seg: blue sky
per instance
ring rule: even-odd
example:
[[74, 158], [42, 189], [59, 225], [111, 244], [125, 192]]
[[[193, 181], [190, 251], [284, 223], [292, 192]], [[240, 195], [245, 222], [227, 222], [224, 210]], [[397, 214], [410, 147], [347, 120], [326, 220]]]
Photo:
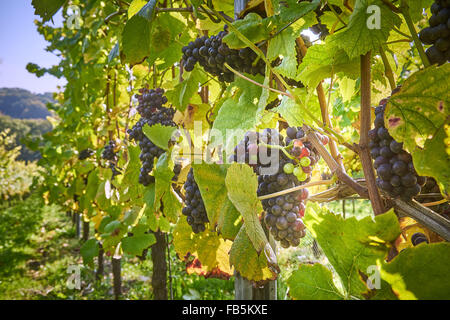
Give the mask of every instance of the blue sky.
[[[65, 84], [65, 80], [48, 75], [38, 78], [34, 75], [27, 72], [26, 67], [27, 63], [32, 62], [37, 64], [42, 67], [50, 67], [58, 63], [59, 59], [55, 54], [45, 51], [47, 43], [37, 31], [33, 21], [39, 17], [34, 15], [34, 9], [31, 4], [31, 0], [0, 0], [0, 87], [16, 87], [23, 88], [35, 93], [53, 92], [57, 90], [57, 85], [61, 86]], [[60, 11], [54, 18], [55, 25], [61, 25], [62, 21], [62, 16]]]

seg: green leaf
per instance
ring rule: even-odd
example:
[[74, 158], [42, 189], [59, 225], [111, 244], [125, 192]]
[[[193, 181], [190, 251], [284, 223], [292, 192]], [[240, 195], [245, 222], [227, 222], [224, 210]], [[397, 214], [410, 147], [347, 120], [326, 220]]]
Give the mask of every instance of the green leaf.
[[179, 219], [179, 220], [173, 232], [173, 242], [175, 250], [180, 257], [186, 257], [189, 253], [197, 257], [206, 271], [211, 271], [216, 268], [227, 274], [232, 275], [232, 271], [229, 260], [229, 253], [231, 245], [231, 241], [222, 239], [215, 231], [206, 230], [202, 233], [194, 234], [191, 227], [187, 223], [184, 216]]
[[282, 118], [286, 120], [290, 126], [301, 126], [305, 123], [312, 123], [315, 121], [303, 112], [304, 108], [308, 108], [308, 109], [316, 118], [320, 118], [320, 107], [318, 104], [318, 100], [316, 96], [308, 96], [307, 88], [294, 88], [293, 92], [299, 99], [302, 103], [302, 106], [298, 105], [294, 100], [284, 95], [279, 106], [272, 109], [280, 114]]
[[344, 296], [339, 291], [333, 283], [333, 277], [331, 271], [321, 264], [317, 263], [313, 265], [301, 265], [297, 270], [292, 273], [287, 282], [289, 289], [289, 293], [291, 297], [297, 300], [343, 300]]
[[195, 180], [200, 190], [203, 199], [210, 223], [213, 229], [217, 225], [220, 234], [226, 239], [233, 240], [237, 234], [242, 224], [239, 220], [240, 218], [240, 214], [229, 199], [225, 183], [225, 179], [227, 174], [228, 165], [208, 164], [203, 164], [199, 165], [193, 165]]
[[130, 19], [144, 7], [147, 3], [147, 1], [145, 0], [133, 0], [130, 4], [130, 5], [127, 12], [128, 16], [128, 19]]
[[[434, 134], [432, 139], [427, 139], [423, 149], [416, 148], [414, 152], [412, 153], [414, 166], [419, 175], [431, 177], [435, 178], [441, 189], [448, 195], [450, 191], [450, 156], [446, 151], [447, 146], [445, 141], [447, 137], [444, 126], [441, 126], [435, 134]], [[446, 122], [450, 124], [450, 121]]]
[[155, 183], [155, 211], [162, 210], [163, 214], [172, 222], [175, 223], [176, 222], [182, 206], [181, 201], [178, 197], [174, 192], [172, 188], [172, 179], [174, 175], [173, 170], [173, 164], [170, 159], [167, 153], [165, 153], [159, 157], [159, 158], [154, 169]]
[[143, 234], [143, 235], [128, 237], [122, 239], [122, 248], [125, 253], [128, 253], [133, 255], [138, 256], [142, 255], [144, 249], [148, 248], [155, 243], [156, 243], [156, 239], [154, 235], [152, 234]]
[[143, 130], [144, 134], [157, 146], [167, 151], [169, 149], [168, 145], [177, 129], [176, 127], [168, 126], [164, 126], [158, 123], [150, 127], [146, 124], [144, 125]]
[[98, 242], [95, 238], [87, 240], [80, 249], [80, 253], [83, 259], [84, 264], [89, 265], [93, 265], [93, 259], [98, 256], [99, 252], [99, 249]]
[[291, 22], [296, 20], [317, 9], [321, 2], [320, 0], [314, 0], [310, 2], [304, 1], [299, 2], [296, 0], [287, 0], [280, 3], [280, 12], [279, 16], [283, 22]]
[[146, 5], [139, 10], [140, 11], [128, 20], [123, 30], [122, 37], [122, 47], [125, 58], [125, 62], [132, 64], [136, 64], [141, 62], [150, 54], [151, 48], [151, 40], [152, 24], [154, 17], [154, 10], [158, 1], [156, 0], [150, 0]]
[[258, 281], [273, 280], [277, 278], [276, 273], [271, 270], [268, 266], [266, 255], [259, 255], [248, 236], [244, 226], [242, 226], [232, 245], [230, 253], [230, 263], [241, 275], [243, 277], [251, 281]]
[[289, 27], [269, 41], [267, 52], [267, 58], [271, 61], [280, 56], [281, 56], [282, 60], [281, 64], [275, 68], [279, 73], [289, 78], [294, 79], [296, 78], [297, 70], [297, 59], [296, 44], [295, 40], [300, 34], [293, 29], [295, 28]]
[[32, 0], [32, 4], [35, 10], [34, 14], [40, 16], [43, 20], [43, 22], [49, 21], [58, 11], [64, 4], [67, 0]]
[[425, 9], [430, 8], [434, 1], [435, 0], [405, 0], [409, 8], [409, 13], [413, 21], [413, 22], [417, 22], [423, 19], [424, 19], [424, 17], [422, 13], [424, 8]]
[[159, 70], [162, 70], [172, 66], [175, 63], [181, 61], [183, 43], [187, 42], [190, 38], [189, 33], [185, 32], [187, 26], [186, 24], [169, 13], [159, 13], [157, 21], [155, 19], [152, 29], [152, 38], [151, 40], [152, 44], [148, 62], [151, 65], [155, 64]]
[[[255, 128], [259, 114], [258, 113], [258, 99], [255, 97], [261, 97], [262, 88], [240, 78], [235, 80], [234, 84], [238, 89], [234, 98], [227, 99], [220, 108], [216, 119], [213, 125], [213, 129], [221, 131], [222, 136], [226, 139], [223, 143], [225, 147], [225, 151], [227, 155], [231, 154], [235, 146], [244, 136], [245, 132]], [[229, 129], [233, 127], [233, 131]], [[210, 146], [214, 146], [213, 142]]]
[[[353, 12], [346, 28], [342, 31], [330, 36], [327, 40], [333, 43], [346, 52], [351, 60], [365, 54], [371, 50], [376, 51], [385, 43], [389, 36], [390, 32], [394, 26], [399, 26], [402, 20], [386, 6], [385, 6], [381, 0], [356, 0]], [[379, 28], [375, 26], [370, 30], [368, 26], [370, 19], [374, 14], [367, 13], [368, 7], [373, 5], [380, 9], [379, 22]]]
[[[307, 209], [304, 219], [304, 223], [316, 239], [330, 262], [339, 276], [346, 291], [346, 296], [350, 297], [363, 298], [363, 294], [368, 290], [366, 283], [362, 281], [361, 274], [370, 275], [368, 267], [376, 265], [376, 260], [384, 260], [387, 256], [390, 247], [390, 243], [394, 241], [400, 233], [400, 229], [398, 220], [393, 210], [381, 215], [376, 216], [373, 220], [371, 216], [358, 220], [354, 217], [345, 219], [341, 216], [332, 213], [315, 203], [309, 203]], [[389, 291], [389, 285], [385, 282], [381, 282], [381, 291]]]
[[447, 241], [443, 243], [421, 244], [416, 247], [408, 248], [402, 251], [389, 263], [382, 262], [380, 272], [382, 279], [388, 282], [399, 299], [440, 300], [446, 300], [450, 299], [450, 279], [446, 271], [450, 263], [450, 245]]
[[[259, 42], [268, 38], [270, 33], [270, 27], [267, 20], [263, 20], [258, 14], [251, 12], [246, 15], [244, 19], [237, 20], [231, 24], [248, 39], [254, 43]], [[239, 39], [239, 38], [234, 32], [230, 30], [228, 34], [223, 38], [223, 42], [224, 42], [231, 48], [243, 48], [248, 46]]]
[[120, 55], [120, 46], [118, 41], [113, 48], [111, 50], [108, 56], [108, 63], [109, 63], [113, 60]]
[[252, 243], [258, 255], [264, 250], [268, 265], [278, 270], [276, 255], [269, 243], [260, 221], [259, 215], [263, 211], [261, 203], [257, 197], [258, 181], [256, 175], [251, 167], [245, 164], [241, 164], [233, 163], [228, 169], [225, 182], [228, 192], [228, 197], [244, 218], [244, 226], [248, 237]]
[[194, 68], [193, 72], [185, 73], [188, 76], [180, 83], [175, 86], [174, 90], [168, 91], [165, 96], [168, 98], [169, 102], [179, 109], [180, 111], [184, 111], [189, 103], [193, 97], [198, 92], [200, 84], [206, 81], [205, 75], [197, 68]]
[[385, 125], [395, 140], [403, 142], [407, 150], [412, 154], [415, 167], [419, 174], [433, 177], [449, 189], [450, 171], [448, 164], [449, 158], [445, 151], [445, 138], [444, 125], [449, 123], [450, 87], [448, 80], [450, 76], [450, 65], [446, 64], [440, 67], [434, 66], [415, 73], [406, 80], [401, 90], [390, 98], [385, 111]]
[[359, 57], [357, 58], [350, 59], [344, 50], [337, 47], [334, 43], [327, 42], [324, 44], [318, 44], [313, 46], [308, 49], [307, 53], [299, 67], [298, 71], [299, 75], [297, 79], [301, 81], [306, 85], [312, 88], [316, 88], [321, 81], [332, 76], [333, 74], [344, 73], [349, 77], [356, 79], [359, 75], [360, 71], [359, 64]]

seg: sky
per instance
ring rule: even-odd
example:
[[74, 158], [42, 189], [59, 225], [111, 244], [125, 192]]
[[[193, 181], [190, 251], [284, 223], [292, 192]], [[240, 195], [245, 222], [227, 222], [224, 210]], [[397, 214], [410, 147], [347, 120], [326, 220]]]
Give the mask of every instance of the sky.
[[[26, 70], [26, 65], [30, 62], [46, 68], [58, 64], [60, 59], [55, 54], [45, 51], [48, 44], [41, 35], [37, 32], [34, 21], [40, 17], [34, 15], [34, 9], [31, 4], [31, 0], [0, 0], [0, 87], [16, 87], [26, 89], [34, 93], [54, 92], [58, 91], [57, 87], [66, 84], [65, 80], [48, 75], [38, 78]], [[54, 16], [55, 26], [60, 26], [62, 23], [62, 16], [60, 11]], [[52, 25], [51, 21], [47, 23]]]

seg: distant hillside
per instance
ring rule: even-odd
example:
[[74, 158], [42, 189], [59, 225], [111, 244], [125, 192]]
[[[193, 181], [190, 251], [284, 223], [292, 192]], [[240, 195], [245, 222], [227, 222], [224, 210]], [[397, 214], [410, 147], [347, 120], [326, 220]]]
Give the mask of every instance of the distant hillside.
[[52, 93], [38, 94], [34, 94], [27, 90], [18, 88], [0, 88], [0, 113], [14, 118], [23, 119], [44, 119], [51, 114], [46, 107], [47, 102], [53, 103]]
[[10, 129], [10, 135], [15, 134], [15, 144], [13, 147], [18, 145], [22, 146], [18, 160], [34, 161], [40, 159], [40, 154], [37, 150], [36, 152], [29, 149], [23, 144], [23, 139], [29, 139], [33, 140], [37, 139], [47, 132], [52, 129], [51, 123], [45, 119], [14, 119], [8, 116], [0, 115], [0, 133], [6, 129]]

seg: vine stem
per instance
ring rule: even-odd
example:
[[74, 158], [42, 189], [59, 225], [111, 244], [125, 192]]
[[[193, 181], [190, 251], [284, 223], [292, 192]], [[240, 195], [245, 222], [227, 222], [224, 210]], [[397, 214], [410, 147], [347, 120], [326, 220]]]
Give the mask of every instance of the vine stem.
[[422, 206], [427, 207], [429, 207], [439, 205], [445, 203], [449, 202], [448, 201], [447, 199], [443, 199], [438, 201], [427, 203], [422, 203]]
[[371, 127], [371, 51], [361, 57], [361, 101], [360, 120], [361, 124], [359, 145], [360, 149], [359, 155], [363, 166], [364, 175], [366, 179], [369, 197], [375, 216], [384, 213], [384, 206], [381, 197], [377, 188], [373, 165], [369, 152], [368, 144], [369, 140], [368, 133]]
[[402, 0], [400, 8], [401, 12], [405, 19], [405, 21], [407, 25], [420, 56], [423, 63], [425, 67], [429, 67], [431, 65], [427, 55], [426, 54], [417, 33], [413, 22], [411, 17], [409, 13], [409, 7], [406, 1]]
[[277, 149], [282, 151], [289, 159], [294, 160], [298, 163], [299, 161], [294, 157], [287, 152], [284, 147], [275, 145], [271, 145], [261, 142], [257, 145], [266, 147], [270, 149]]
[[[326, 101], [325, 93], [323, 88], [322, 81], [316, 89], [319, 101], [323, 123], [327, 128], [332, 128], [332, 125], [328, 109], [328, 105]], [[332, 139], [330, 139], [329, 146], [331, 154], [335, 160], [339, 165], [344, 172], [345, 168], [342, 161], [342, 157], [339, 152], [337, 146], [336, 142]], [[304, 58], [307, 52], [307, 48], [302, 38], [303, 37], [297, 37], [296, 41], [300, 49], [301, 53]], [[331, 86], [330, 89], [331, 91]]]
[[319, 139], [316, 133], [307, 125], [303, 125], [303, 129], [307, 136], [309, 140], [313, 145], [322, 157], [330, 169], [332, 174], [336, 174], [337, 178], [351, 188], [362, 197], [366, 198], [368, 197], [368, 193], [366, 188], [358, 183], [354, 180], [343, 170], [332, 156], [325, 147]]
[[330, 180], [326, 180], [316, 181], [308, 183], [281, 191], [276, 193], [266, 195], [258, 197], [259, 200], [263, 200], [272, 198], [280, 196], [294, 192], [303, 189], [310, 187], [322, 185], [329, 185], [335, 183], [335, 180], [331, 179]]
[[396, 88], [396, 84], [393, 71], [390, 64], [386, 54], [383, 48], [381, 46], [380, 49], [380, 53], [385, 69], [385, 75], [388, 79], [390, 84], [391, 90], [392, 91]]

